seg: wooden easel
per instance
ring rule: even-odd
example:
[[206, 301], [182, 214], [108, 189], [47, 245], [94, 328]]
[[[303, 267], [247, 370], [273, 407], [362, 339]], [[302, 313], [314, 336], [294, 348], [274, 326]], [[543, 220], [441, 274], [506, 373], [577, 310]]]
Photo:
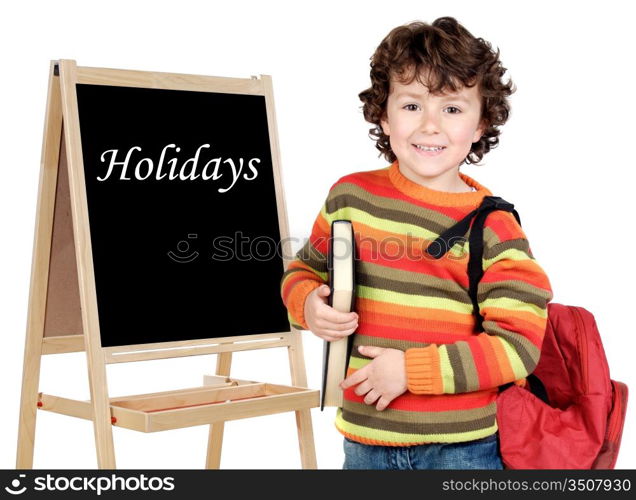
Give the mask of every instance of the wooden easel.
[[[17, 455], [17, 469], [32, 468], [37, 408], [93, 421], [98, 463], [99, 468], [116, 468], [112, 426], [147, 432], [210, 424], [206, 468], [219, 468], [224, 421], [290, 411], [295, 411], [302, 468], [317, 468], [310, 409], [318, 406], [318, 391], [308, 389], [300, 333], [292, 330], [274, 333], [111, 347], [101, 345], [79, 125], [76, 83], [186, 90], [214, 89], [220, 92], [241, 92], [264, 96], [266, 100], [281, 238], [288, 246], [288, 229], [280, 173], [271, 80], [268, 76], [249, 79], [224, 78], [79, 67], [71, 59], [51, 62], [40, 177], [29, 301]], [[110, 398], [107, 387], [106, 364], [208, 354], [217, 354], [216, 377], [210, 377], [202, 387], [159, 393]], [[91, 400], [80, 401], [38, 393], [42, 355], [86, 351]], [[229, 379], [232, 352], [283, 347], [288, 349], [292, 387]], [[283, 255], [291, 255], [287, 247]]]

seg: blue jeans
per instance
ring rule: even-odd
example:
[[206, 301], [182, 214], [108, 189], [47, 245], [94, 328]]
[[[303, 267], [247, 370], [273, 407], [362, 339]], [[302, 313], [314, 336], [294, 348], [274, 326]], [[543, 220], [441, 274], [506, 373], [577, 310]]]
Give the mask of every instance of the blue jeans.
[[344, 438], [344, 445], [345, 461], [342, 469], [363, 469], [386, 470], [397, 469], [406, 470], [445, 469], [503, 469], [498, 447], [498, 432], [485, 438], [472, 441], [457, 443], [435, 443], [404, 447], [366, 445]]

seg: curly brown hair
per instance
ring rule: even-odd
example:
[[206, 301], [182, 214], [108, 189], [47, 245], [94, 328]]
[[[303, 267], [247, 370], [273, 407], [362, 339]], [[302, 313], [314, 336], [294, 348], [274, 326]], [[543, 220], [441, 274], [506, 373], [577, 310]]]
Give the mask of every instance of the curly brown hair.
[[371, 87], [361, 92], [359, 96], [363, 104], [364, 118], [375, 126], [369, 130], [369, 136], [376, 141], [376, 147], [389, 162], [394, 162], [396, 157], [390, 146], [389, 136], [384, 134], [380, 122], [386, 115], [386, 108], [392, 77], [407, 85], [415, 79], [427, 87], [430, 94], [439, 94], [448, 91], [457, 92], [461, 86], [471, 87], [477, 84], [482, 99], [481, 118], [485, 123], [485, 130], [480, 140], [472, 145], [469, 153], [462, 163], [478, 163], [489, 150], [499, 145], [499, 127], [507, 121], [510, 111], [510, 106], [507, 98], [516, 90], [512, 81], [503, 82], [502, 78], [506, 70], [499, 61], [499, 49], [495, 52], [489, 42], [474, 36], [452, 17], [440, 17], [432, 23], [416, 22], [394, 28], [382, 41], [371, 58]]

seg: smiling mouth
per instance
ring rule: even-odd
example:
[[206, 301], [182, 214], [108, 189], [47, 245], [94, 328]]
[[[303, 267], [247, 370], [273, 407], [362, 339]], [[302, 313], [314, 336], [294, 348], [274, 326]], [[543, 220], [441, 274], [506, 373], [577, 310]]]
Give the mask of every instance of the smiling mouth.
[[427, 146], [415, 144], [413, 144], [414, 147], [422, 151], [431, 152], [436, 152], [441, 151], [446, 148], [443, 146]]

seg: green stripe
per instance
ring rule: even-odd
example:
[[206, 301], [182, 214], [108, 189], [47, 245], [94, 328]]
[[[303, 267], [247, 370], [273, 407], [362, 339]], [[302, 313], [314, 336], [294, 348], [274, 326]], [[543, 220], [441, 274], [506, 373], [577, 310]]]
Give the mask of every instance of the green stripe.
[[383, 219], [351, 207], [342, 208], [330, 213], [324, 212], [323, 217], [329, 222], [339, 219], [344, 219], [354, 221], [358, 221], [375, 229], [387, 232], [393, 233], [431, 240], [436, 238], [438, 234], [420, 226], [396, 221]]
[[[404, 351], [407, 349], [415, 347], [425, 347], [431, 344], [428, 342], [422, 342], [391, 339], [364, 335], [365, 334], [356, 332], [353, 339], [354, 349], [361, 345], [383, 347], [388, 348], [392, 348]], [[425, 332], [421, 333], [424, 337]]]
[[311, 267], [315, 272], [326, 273], [327, 271], [327, 256], [316, 249], [309, 240], [308, 240], [302, 248], [296, 253], [296, 259]]
[[471, 392], [479, 389], [479, 379], [472, 352], [469, 344], [465, 341], [460, 341], [455, 343], [458, 350], [466, 380], [466, 392]]
[[[375, 263], [358, 261], [356, 276], [359, 284], [376, 288], [386, 288], [393, 291], [402, 292], [408, 291], [408, 293], [421, 294], [425, 291], [426, 295], [450, 298], [458, 302], [465, 302], [472, 305], [467, 289], [463, 287], [458, 283], [451, 280], [430, 275], [424, 274], [422, 269], [418, 272], [392, 268]], [[439, 265], [432, 261], [431, 266]]]
[[486, 298], [493, 299], [512, 299], [522, 303], [531, 304], [536, 307], [533, 311], [540, 317], [546, 317], [546, 304], [551, 298], [551, 292], [536, 287], [524, 281], [518, 280], [504, 280], [491, 283], [485, 283], [481, 282], [478, 286], [478, 302], [483, 302]]
[[[428, 246], [428, 241], [434, 241], [440, 233], [432, 231], [423, 226], [397, 220], [380, 218], [373, 214], [351, 207], [344, 207], [336, 209], [332, 212], [328, 212], [325, 205], [321, 213], [324, 219], [330, 224], [333, 220], [344, 219], [353, 221], [355, 226], [355, 221], [369, 226], [374, 229], [394, 234], [403, 238], [416, 238], [424, 240], [422, 251]], [[364, 235], [357, 230], [358, 240], [363, 239], [358, 242], [358, 247], [365, 248], [365, 245], [374, 245], [369, 250], [376, 250], [377, 244], [377, 251], [383, 250], [387, 254], [387, 245], [393, 241], [398, 243], [389, 237], [383, 241], [379, 241], [375, 239], [365, 239]], [[467, 253], [462, 245], [456, 243], [447, 254], [445, 258], [451, 258], [457, 260], [461, 260], [466, 258]]]
[[[384, 219], [352, 207], [343, 207], [328, 213], [325, 207], [321, 213], [323, 218], [330, 224], [335, 220], [340, 219], [351, 220], [354, 224], [358, 222], [366, 225], [376, 230], [391, 233], [386, 239], [380, 240], [365, 237], [363, 232], [355, 231], [358, 238], [358, 247], [363, 248], [370, 252], [385, 254], [390, 258], [393, 254], [389, 250], [389, 244], [399, 244], [405, 248], [411, 239], [410, 252], [418, 251], [421, 255], [430, 243], [438, 237], [439, 233], [429, 230], [423, 226], [393, 219]], [[462, 240], [455, 243], [444, 257], [449, 259], [460, 260], [467, 258], [467, 243]], [[420, 239], [422, 248], [413, 247], [413, 239]], [[434, 260], [427, 254], [420, 257], [425, 260]]]
[[356, 185], [343, 183], [333, 188], [326, 203], [331, 212], [343, 207], [353, 207], [362, 211], [375, 213], [384, 217], [421, 226], [439, 234], [456, 223], [456, 220], [437, 211], [416, 205], [394, 198], [385, 198], [372, 194]]
[[340, 430], [350, 435], [372, 440], [396, 443], [397, 444], [421, 444], [430, 442], [443, 443], [464, 442], [483, 438], [494, 434], [497, 430], [496, 420], [494, 418], [491, 425], [482, 429], [468, 432], [448, 433], [410, 434], [366, 428], [346, 421], [342, 418], [341, 410], [339, 409], [336, 416], [336, 427]]
[[483, 253], [483, 258], [488, 261], [496, 258], [500, 255], [509, 252], [517, 256], [513, 260], [535, 260], [530, 256], [529, 243], [526, 238], [518, 238], [516, 239], [509, 240], [501, 242], [501, 241], [494, 244], [486, 246]]
[[439, 348], [440, 351], [446, 351], [449, 360], [454, 374], [455, 388], [455, 393], [463, 393], [467, 391], [467, 385], [466, 378], [460, 354], [456, 343], [454, 344], [441, 345]]
[[290, 316], [292, 315], [288, 314], [288, 318], [292, 327], [298, 330], [304, 330], [304, 327], [294, 322], [296, 321]]
[[430, 434], [437, 433], [450, 434], [476, 431], [482, 429], [491, 425], [495, 417], [494, 414], [473, 420], [454, 422], [450, 421], [433, 423], [415, 422], [400, 422], [392, 420], [380, 419], [370, 415], [365, 415], [353, 412], [348, 409], [346, 402], [342, 412], [343, 419], [349, 423], [374, 429], [397, 432], [403, 434]]

